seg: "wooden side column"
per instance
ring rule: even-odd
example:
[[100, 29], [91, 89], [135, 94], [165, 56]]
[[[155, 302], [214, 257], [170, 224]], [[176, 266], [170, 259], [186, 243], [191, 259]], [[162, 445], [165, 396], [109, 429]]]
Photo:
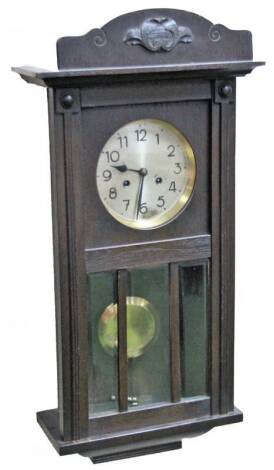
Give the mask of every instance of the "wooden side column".
[[79, 90], [75, 89], [58, 90], [48, 89], [48, 95], [51, 155], [53, 225], [55, 280], [58, 384], [58, 399], [59, 425], [62, 438], [66, 441], [79, 439], [88, 435], [88, 351], [86, 277], [84, 256], [83, 215], [81, 164], [81, 112], [79, 104]]
[[212, 107], [212, 249], [212, 390], [212, 412], [228, 413], [234, 409], [234, 308], [235, 276], [235, 117], [236, 83], [235, 79], [217, 80], [215, 84], [215, 102]]

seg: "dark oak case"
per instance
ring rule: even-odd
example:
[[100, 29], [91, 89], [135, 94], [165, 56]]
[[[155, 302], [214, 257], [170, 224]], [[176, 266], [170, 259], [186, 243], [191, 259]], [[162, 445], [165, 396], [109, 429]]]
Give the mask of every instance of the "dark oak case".
[[[49, 120], [50, 132], [56, 304], [58, 379], [58, 409], [37, 413], [38, 422], [60, 454], [79, 453], [90, 456], [96, 462], [178, 448], [181, 438], [205, 432], [215, 426], [242, 421], [242, 413], [234, 407], [233, 388], [234, 332], [234, 173], [236, 76], [245, 75], [264, 63], [253, 62], [251, 33], [247, 31], [232, 31], [221, 25], [214, 25], [200, 16], [184, 11], [161, 9], [135, 12], [116, 18], [101, 29], [92, 30], [84, 36], [63, 38], [57, 42], [58, 71], [54, 72], [26, 67], [13, 69], [27, 82], [48, 87]], [[174, 221], [156, 230], [135, 231], [120, 224], [105, 211], [96, 192], [95, 173], [98, 155], [108, 137], [125, 122], [150, 117], [170, 121], [183, 132], [192, 144], [197, 159], [197, 179], [194, 195], [186, 210]], [[126, 325], [125, 316], [126, 270], [133, 267], [154, 265], [160, 262], [170, 265], [170, 365], [172, 402], [164, 406], [155, 406], [148, 410], [127, 411], [126, 403], [127, 395]], [[118, 274], [119, 343], [118, 356], [119, 413], [90, 419], [88, 413], [88, 339], [87, 316], [87, 273], [116, 270]], [[208, 262], [209, 315], [208, 330], [209, 343], [208, 380], [208, 395], [180, 401], [180, 386], [178, 262]]]

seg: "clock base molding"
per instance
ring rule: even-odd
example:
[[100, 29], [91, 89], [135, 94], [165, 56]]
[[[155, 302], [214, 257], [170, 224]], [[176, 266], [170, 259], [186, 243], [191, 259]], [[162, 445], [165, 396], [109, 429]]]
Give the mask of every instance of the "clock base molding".
[[181, 438], [193, 437], [204, 433], [210, 430], [214, 427], [243, 421], [243, 415], [241, 411], [235, 407], [233, 411], [225, 414], [218, 414], [191, 419], [184, 421], [166, 424], [161, 426], [144, 428], [137, 431], [128, 430], [128, 432], [116, 433], [70, 441], [63, 441], [59, 431], [58, 414], [58, 409], [43, 411], [37, 413], [37, 421], [60, 456], [78, 453], [86, 457], [90, 457], [93, 463], [98, 463], [143, 455], [181, 448]]
[[91, 461], [95, 464], [100, 463], [111, 462], [109, 461], [119, 460], [136, 457], [157, 453], [164, 452], [181, 449], [182, 447], [182, 441], [176, 441], [170, 443], [138, 447], [132, 449], [122, 450], [118, 452], [108, 452], [107, 454], [105, 450], [102, 454], [93, 453], [81, 454], [86, 457], [90, 457]]

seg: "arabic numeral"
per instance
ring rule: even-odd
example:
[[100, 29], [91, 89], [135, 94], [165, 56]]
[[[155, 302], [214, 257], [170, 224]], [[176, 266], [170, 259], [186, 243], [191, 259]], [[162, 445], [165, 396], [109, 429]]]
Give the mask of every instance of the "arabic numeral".
[[109, 198], [112, 199], [116, 199], [117, 197], [117, 189], [115, 187], [111, 187], [109, 190]]
[[121, 137], [122, 136], [118, 137], [118, 139], [120, 143], [120, 148], [123, 149], [121, 148], [126, 147], [127, 149], [128, 145], [128, 138], [127, 136]]
[[157, 143], [159, 146], [160, 142], [160, 136], [157, 132], [157, 134], [155, 134]]
[[175, 168], [174, 173], [175, 174], [180, 174], [182, 171], [182, 167], [180, 163], [175, 163], [176, 170]]
[[169, 145], [167, 149], [169, 153], [168, 152], [168, 157], [175, 157], [175, 146], [173, 145]]
[[176, 190], [175, 181], [172, 181], [169, 187], [169, 191], [171, 191], [175, 192]]
[[115, 150], [110, 152], [109, 151], [103, 152], [105, 153], [107, 157], [107, 161], [110, 162], [118, 162], [120, 158], [120, 155], [118, 151]]
[[110, 180], [112, 177], [112, 172], [109, 170], [104, 170], [103, 173], [103, 177], [105, 182], [111, 181]]
[[146, 202], [142, 203], [139, 207], [138, 212], [144, 215], [145, 214], [149, 211], [148, 210], [147, 203]]
[[135, 131], [137, 138], [137, 142], [142, 142], [147, 141], [146, 135], [147, 137], [147, 131], [144, 129], [140, 129]]
[[123, 201], [125, 204], [125, 211], [127, 211], [130, 204], [130, 200], [128, 199], [124, 199]]
[[164, 207], [165, 203], [164, 196], [159, 196], [158, 199], [157, 207]]

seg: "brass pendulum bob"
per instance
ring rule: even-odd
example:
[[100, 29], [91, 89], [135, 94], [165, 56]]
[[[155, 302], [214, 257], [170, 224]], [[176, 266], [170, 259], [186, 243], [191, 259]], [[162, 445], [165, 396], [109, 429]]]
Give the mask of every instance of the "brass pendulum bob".
[[[127, 354], [130, 370], [130, 362], [143, 355], [146, 350], [152, 343], [156, 336], [157, 330], [157, 317], [155, 311], [150, 302], [141, 297], [129, 296], [127, 299]], [[117, 303], [108, 305], [101, 315], [99, 320], [98, 331], [98, 335], [100, 343], [106, 353], [113, 356], [117, 354], [118, 342], [117, 319], [118, 308]], [[133, 406], [138, 406], [138, 398], [135, 396], [128, 396], [128, 403]], [[110, 400], [116, 400], [116, 396], [112, 395]]]

